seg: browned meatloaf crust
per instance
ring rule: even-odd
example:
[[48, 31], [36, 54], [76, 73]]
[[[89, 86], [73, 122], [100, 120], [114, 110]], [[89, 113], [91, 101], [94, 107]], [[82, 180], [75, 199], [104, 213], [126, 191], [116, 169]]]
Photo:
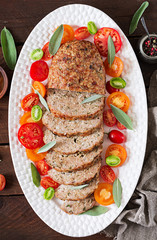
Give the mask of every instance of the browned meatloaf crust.
[[64, 44], [62, 44], [58, 51], [55, 55], [52, 60], [51, 66], [49, 70], [48, 83], [48, 88], [53, 88], [81, 92], [88, 92], [101, 94], [105, 94], [105, 71], [102, 59], [95, 45], [88, 41], [79, 41], [75, 40], [75, 41], [68, 42]]

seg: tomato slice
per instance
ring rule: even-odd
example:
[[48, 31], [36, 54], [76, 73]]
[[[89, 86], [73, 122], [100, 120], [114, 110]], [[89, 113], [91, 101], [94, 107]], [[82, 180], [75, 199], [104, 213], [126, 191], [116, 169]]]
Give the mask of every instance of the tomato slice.
[[34, 162], [37, 162], [44, 159], [46, 156], [47, 152], [42, 153], [38, 153], [38, 152], [40, 148], [32, 149], [27, 149], [26, 147], [26, 154], [28, 158]]
[[39, 100], [39, 96], [38, 95], [34, 93], [29, 93], [31, 94], [26, 95], [23, 99], [21, 103], [21, 106], [24, 111], [31, 111], [31, 110], [33, 106], [38, 104]]
[[4, 188], [6, 184], [6, 180], [4, 176], [5, 175], [0, 174], [0, 190], [1, 192]]
[[32, 87], [32, 90], [34, 93], [34, 89], [38, 91], [42, 96], [43, 97], [45, 97], [46, 93], [46, 88], [41, 82], [35, 81], [34, 82], [32, 85], [33, 89]]
[[130, 101], [127, 95], [122, 92], [115, 92], [111, 94], [110, 94], [106, 101], [108, 106], [111, 108], [110, 105], [111, 104], [122, 110], [122, 111], [127, 112], [127, 109], [128, 111], [130, 105]]
[[74, 32], [73, 28], [69, 25], [64, 24], [63, 27], [64, 25], [64, 30], [62, 40], [61, 42], [62, 44], [68, 41], [72, 41], [74, 38]]
[[117, 127], [119, 130], [123, 130], [127, 128], [123, 125], [117, 120], [117, 124], [116, 122]]
[[75, 31], [75, 38], [78, 40], [82, 40], [87, 38], [91, 35], [90, 34], [87, 27], [81, 27], [76, 30]]
[[111, 36], [115, 46], [115, 48], [116, 54], [120, 49], [122, 44], [121, 39], [119, 34], [115, 29], [111, 28], [104, 27], [100, 29], [99, 29], [97, 33], [94, 36], [94, 42], [101, 55], [105, 57], [108, 55], [108, 39], [109, 35]]
[[49, 169], [50, 169], [49, 165], [43, 160], [41, 160], [36, 163], [36, 167], [40, 175], [47, 175]]
[[100, 174], [103, 180], [108, 183], [113, 183], [116, 177], [114, 172], [110, 166], [109, 166], [106, 165], [102, 166], [100, 170]]
[[35, 81], [43, 81], [47, 79], [49, 71], [49, 68], [46, 62], [42, 60], [39, 60], [33, 63], [32, 64], [30, 70], [30, 74], [31, 78]]
[[121, 74], [123, 70], [123, 62], [119, 57], [115, 57], [115, 58], [111, 66], [109, 65], [107, 57], [104, 63], [106, 74], [113, 77], [119, 77]]
[[107, 183], [99, 183], [98, 188], [95, 190], [94, 195], [95, 199], [99, 204], [107, 206], [108, 205], [110, 205], [114, 203], [113, 195], [112, 191], [113, 187], [111, 184]]
[[108, 92], [110, 94], [114, 92], [118, 92], [120, 90], [116, 88], [115, 88], [110, 85], [110, 81], [109, 80], [106, 84], [106, 89]]
[[26, 148], [30, 149], [34, 149], [41, 146], [43, 143], [43, 132], [42, 130], [37, 123], [26, 123], [21, 126], [18, 132], [18, 139], [22, 145]]
[[107, 125], [109, 127], [113, 127], [116, 123], [117, 120], [116, 119], [111, 109], [106, 109], [108, 110], [105, 110], [103, 114], [103, 118], [105, 125]]
[[56, 182], [50, 177], [43, 177], [41, 180], [40, 185], [45, 189], [49, 188], [50, 187], [54, 188], [55, 189], [59, 187], [59, 184]]
[[[27, 111], [29, 112], [25, 112], [22, 117], [21, 116], [19, 123], [20, 121], [20, 125], [22, 125], [26, 123], [30, 123], [34, 122], [34, 121], [31, 116], [31, 111]], [[42, 129], [43, 125], [42, 120], [38, 121], [36, 122]]]
[[47, 42], [43, 47], [42, 49], [43, 53], [43, 55], [42, 60], [45, 61], [49, 61], [53, 56], [50, 54], [49, 49], [49, 42]]
[[107, 157], [112, 155], [114, 156], [118, 156], [120, 158], [121, 162], [116, 166], [114, 167], [118, 167], [122, 165], [125, 161], [127, 157], [127, 153], [125, 149], [125, 148], [120, 145], [116, 144], [113, 144], [109, 146], [106, 151], [105, 158], [107, 158]]

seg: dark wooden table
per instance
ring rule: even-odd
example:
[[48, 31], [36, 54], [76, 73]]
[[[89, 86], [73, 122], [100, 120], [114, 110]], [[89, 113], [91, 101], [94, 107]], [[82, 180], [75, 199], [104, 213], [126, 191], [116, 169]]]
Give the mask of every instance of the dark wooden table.
[[[58, 240], [65, 239], [70, 239], [70, 237], [66, 237], [52, 230], [43, 222], [39, 218], [33, 211], [25, 198], [17, 180], [15, 174], [13, 167], [9, 148], [8, 129], [8, 110], [9, 88], [7, 94], [0, 100], [0, 159], [2, 160], [0, 163], [0, 173], [5, 175], [7, 182], [6, 188], [0, 192], [0, 239], [5, 240], [19, 240], [58, 239]], [[0, 0], [0, 32], [5, 25], [10, 30], [14, 37], [18, 52], [19, 53], [26, 39], [31, 31], [42, 18], [50, 12], [57, 8], [66, 4], [81, 3], [90, 5], [100, 9], [110, 16], [117, 23], [127, 36], [136, 53], [136, 47], [138, 39], [145, 33], [140, 23], [138, 28], [134, 34], [130, 36], [128, 35], [128, 31], [131, 18], [135, 11], [144, 0], [114, 0], [110, 1], [98, 0], [89, 0], [85, 1], [81, 0], [77, 1], [65, 0], [67, 1], [55, 0]], [[156, 23], [157, 21], [157, 4], [156, 0], [150, 0], [150, 5], [144, 15], [148, 28], [151, 33], [156, 32], [157, 34], [157, 27]], [[139, 60], [143, 75], [146, 88], [149, 88], [149, 80], [151, 75], [156, 68], [156, 65], [149, 65]], [[13, 72], [9, 70], [4, 61], [2, 54], [1, 45], [0, 48], [0, 64], [5, 70], [9, 79], [9, 87], [10, 87]], [[99, 233], [99, 234], [86, 238], [87, 239], [107, 240], [111, 239]]]

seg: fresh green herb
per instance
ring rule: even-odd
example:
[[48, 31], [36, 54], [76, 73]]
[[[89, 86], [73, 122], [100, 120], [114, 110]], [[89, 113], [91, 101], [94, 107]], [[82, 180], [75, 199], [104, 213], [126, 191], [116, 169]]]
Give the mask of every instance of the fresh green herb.
[[12, 35], [9, 30], [5, 29], [7, 28], [5, 26], [1, 32], [1, 42], [3, 55], [6, 63], [11, 70], [14, 70], [16, 63], [17, 57], [17, 53], [15, 43], [13, 38]]
[[92, 96], [85, 99], [81, 102], [81, 104], [88, 103], [96, 100], [100, 98], [104, 97], [104, 95], [96, 94], [94, 95], [92, 95]]
[[106, 164], [112, 167], [113, 166], [117, 166], [121, 161], [119, 157], [117, 156], [111, 155], [107, 157], [106, 160]]
[[37, 188], [38, 187], [40, 186], [40, 182], [41, 178], [39, 172], [38, 172], [36, 167], [35, 167], [33, 163], [31, 163], [31, 170], [33, 182]]
[[101, 206], [94, 206], [93, 208], [85, 212], [80, 214], [80, 215], [84, 214], [92, 216], [98, 216], [107, 212], [108, 210], [108, 208]]
[[110, 104], [112, 111], [118, 121], [127, 128], [131, 130], [133, 130], [133, 124], [129, 116], [124, 112], [120, 109], [111, 104]]
[[91, 22], [88, 22], [87, 26], [89, 33], [93, 35], [97, 33], [97, 28], [94, 22], [90, 21]]
[[108, 62], [110, 66], [111, 66], [114, 60], [115, 56], [115, 47], [111, 36], [109, 34], [108, 41]]
[[136, 29], [139, 21], [146, 8], [149, 6], [149, 2], [148, 1], [144, 1], [146, 2], [143, 2], [139, 9], [137, 10], [133, 16], [130, 26], [129, 30], [129, 34], [132, 34]]
[[44, 193], [44, 198], [47, 200], [51, 200], [54, 196], [55, 192], [54, 188], [50, 187], [46, 189]]
[[56, 143], [55, 139], [54, 141], [50, 142], [42, 147], [38, 150], [38, 153], [41, 153], [46, 152], [53, 147]]
[[31, 52], [30, 57], [31, 59], [35, 61], [38, 60], [39, 60], [43, 57], [43, 53], [42, 49], [35, 49]]
[[76, 186], [71, 187], [72, 190], [78, 189], [82, 189], [88, 186], [90, 184], [86, 184], [82, 185]]
[[116, 78], [112, 78], [110, 81], [110, 85], [114, 88], [121, 89], [125, 88], [126, 84], [125, 80], [119, 77], [114, 77]]
[[39, 99], [41, 103], [46, 109], [46, 110], [50, 112], [49, 108], [46, 101], [37, 90], [33, 88], [33, 86], [31, 87], [35, 90], [34, 91], [39, 97]]
[[122, 195], [122, 188], [120, 180], [118, 178], [116, 179], [115, 180], [113, 184], [113, 196], [115, 203], [117, 206], [118, 207], [120, 207], [121, 203]]
[[58, 50], [60, 46], [62, 40], [64, 29], [63, 24], [61, 24], [56, 30], [53, 34], [50, 40], [49, 45], [49, 50], [50, 54], [54, 56]]

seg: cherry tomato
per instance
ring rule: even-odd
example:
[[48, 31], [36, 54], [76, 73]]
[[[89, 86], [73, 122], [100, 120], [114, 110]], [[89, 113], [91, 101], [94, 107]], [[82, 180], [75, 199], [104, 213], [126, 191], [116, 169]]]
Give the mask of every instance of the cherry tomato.
[[111, 141], [115, 143], [122, 143], [126, 141], [126, 138], [124, 134], [117, 130], [113, 130], [111, 131], [110, 131], [108, 136], [110, 140]]
[[18, 139], [22, 145], [26, 148], [30, 149], [34, 149], [41, 146], [43, 143], [43, 132], [42, 130], [37, 123], [26, 123], [21, 126], [18, 132]]
[[50, 177], [43, 177], [41, 180], [40, 185], [45, 189], [46, 189], [50, 187], [54, 188], [54, 189], [58, 188], [59, 184], [56, 182]]
[[42, 49], [43, 53], [43, 55], [42, 60], [46, 61], [50, 60], [53, 56], [49, 53], [49, 42], [47, 42], [43, 47]]
[[114, 203], [113, 195], [112, 191], [113, 193], [113, 186], [111, 184], [107, 183], [99, 183], [98, 188], [95, 190], [94, 195], [95, 199], [99, 204], [107, 206], [108, 205], [112, 205], [110, 204]]
[[110, 107], [110, 103], [111, 104], [115, 106], [125, 112], [127, 112], [127, 109], [128, 111], [130, 105], [130, 101], [127, 95], [122, 92], [115, 92], [111, 94], [110, 94], [106, 101], [108, 106]]
[[6, 180], [4, 176], [5, 175], [0, 174], [0, 190], [1, 192], [4, 188], [6, 184]]
[[103, 166], [102, 166], [100, 170], [100, 174], [103, 180], [108, 183], [113, 183], [114, 182], [116, 177], [114, 172], [110, 166], [105, 165]]
[[115, 88], [114, 88], [110, 85], [110, 81], [109, 80], [106, 84], [106, 89], [108, 92], [110, 94], [114, 92], [118, 92], [120, 90]]
[[34, 92], [34, 89], [38, 91], [41, 95], [43, 97], [45, 97], [46, 93], [46, 88], [41, 82], [35, 81], [32, 85], [33, 89], [32, 87], [32, 91]]
[[111, 109], [106, 109], [108, 110], [105, 110], [103, 114], [103, 118], [105, 125], [107, 125], [109, 127], [113, 127], [116, 123], [116, 119]]
[[116, 54], [120, 49], [122, 44], [121, 39], [119, 34], [115, 29], [111, 28], [104, 27], [100, 29], [99, 29], [97, 33], [94, 36], [94, 42], [101, 55], [105, 57], [108, 55], [108, 39], [109, 35], [111, 36], [115, 46], [115, 48]]
[[116, 122], [117, 127], [119, 130], [123, 130], [127, 128], [123, 125], [117, 120], [117, 124]]
[[30, 70], [30, 74], [31, 78], [35, 81], [39, 81], [40, 82], [46, 80], [48, 76], [49, 70], [49, 68], [46, 62], [42, 60], [39, 60], [33, 63], [32, 64]]
[[87, 38], [91, 35], [90, 34], [87, 27], [81, 27], [76, 30], [75, 31], [75, 35], [74, 35], [77, 40], [82, 40]]
[[21, 106], [24, 111], [31, 111], [31, 110], [33, 106], [38, 104], [39, 100], [39, 96], [38, 95], [34, 93], [29, 93], [31, 94], [26, 95], [23, 99], [21, 103]]
[[62, 44], [68, 41], [72, 41], [74, 38], [74, 32], [73, 28], [69, 25], [64, 24], [63, 27], [64, 25], [64, 30], [62, 40], [61, 42]]
[[107, 157], [112, 155], [114, 156], [118, 156], [120, 158], [121, 162], [116, 166], [114, 167], [118, 167], [122, 165], [125, 161], [127, 157], [127, 153], [125, 149], [125, 148], [120, 145], [116, 144], [113, 144], [109, 146], [106, 151], [105, 158], [107, 158]]
[[[31, 111], [28, 111], [27, 113], [26, 111], [20, 119], [20, 125], [22, 125], [26, 123], [29, 123], [34, 122], [31, 116]], [[36, 122], [42, 129], [43, 125], [42, 120], [40, 120]]]
[[40, 175], [47, 175], [49, 169], [50, 169], [49, 165], [43, 160], [41, 160], [36, 163], [36, 167]]
[[31, 149], [27, 149], [26, 147], [26, 154], [29, 159], [34, 162], [37, 162], [45, 158], [47, 153], [47, 152], [42, 153], [38, 153], [38, 152], [40, 148]]
[[107, 57], [104, 63], [106, 74], [112, 77], [119, 77], [121, 74], [123, 70], [123, 64], [122, 60], [118, 57], [115, 57], [115, 58], [111, 66], [109, 65]]

